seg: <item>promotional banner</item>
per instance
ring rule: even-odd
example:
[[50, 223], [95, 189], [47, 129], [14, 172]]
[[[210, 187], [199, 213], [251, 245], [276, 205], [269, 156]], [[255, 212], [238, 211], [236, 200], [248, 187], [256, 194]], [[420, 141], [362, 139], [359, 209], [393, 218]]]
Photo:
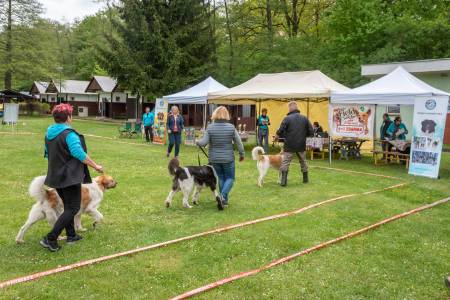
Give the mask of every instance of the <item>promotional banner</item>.
[[329, 114], [329, 125], [332, 136], [361, 138], [373, 138], [373, 128], [375, 111], [375, 107], [372, 105], [360, 105], [334, 104], [330, 105]]
[[154, 135], [153, 143], [158, 144], [165, 144], [166, 142], [167, 136], [166, 123], [168, 108], [168, 102], [160, 98], [161, 99], [156, 99], [155, 106], [155, 120], [153, 129]]
[[185, 128], [185, 145], [188, 145], [195, 146], [195, 140], [196, 142], [195, 135], [195, 128], [193, 127], [189, 127]]
[[413, 127], [411, 146], [411, 154], [409, 170], [409, 174], [434, 178], [438, 178], [440, 163], [446, 121], [448, 101], [448, 97], [417, 97], [415, 100], [414, 110]]

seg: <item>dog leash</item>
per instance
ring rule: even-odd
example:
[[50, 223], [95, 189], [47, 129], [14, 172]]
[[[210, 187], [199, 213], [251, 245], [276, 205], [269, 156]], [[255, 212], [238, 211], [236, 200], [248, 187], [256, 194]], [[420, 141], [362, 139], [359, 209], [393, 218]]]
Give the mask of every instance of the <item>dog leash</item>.
[[[208, 158], [209, 158], [206, 152], [203, 147], [202, 147], [198, 145], [198, 148], [200, 148], [207, 159]], [[198, 163], [200, 167], [201, 165], [200, 154], [198, 152]]]

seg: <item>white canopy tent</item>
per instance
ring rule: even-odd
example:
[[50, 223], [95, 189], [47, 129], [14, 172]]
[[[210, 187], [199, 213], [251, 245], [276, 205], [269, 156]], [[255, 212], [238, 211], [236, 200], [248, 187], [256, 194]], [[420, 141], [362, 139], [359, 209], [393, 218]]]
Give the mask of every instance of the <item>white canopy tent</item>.
[[257, 100], [295, 99], [314, 98], [319, 98], [330, 97], [330, 91], [346, 91], [350, 89], [330, 78], [317, 69], [312, 71], [290, 72], [267, 74], [259, 74], [251, 79], [239, 85], [224, 91], [212, 92], [208, 94], [208, 98], [211, 102], [224, 103], [219, 100], [252, 100], [253, 104]]
[[331, 103], [344, 104], [367, 104], [390, 105], [414, 105], [415, 97], [420, 96], [450, 96], [450, 94], [435, 88], [422, 81], [415, 77], [403, 68], [400, 66], [390, 73], [374, 81], [360, 87], [346, 91], [333, 91], [331, 95]]
[[221, 84], [211, 77], [208, 77], [203, 81], [192, 87], [180, 92], [170, 95], [164, 96], [163, 99], [167, 100], [169, 104], [207, 104], [208, 97], [208, 93], [212, 93], [229, 89], [227, 87]]

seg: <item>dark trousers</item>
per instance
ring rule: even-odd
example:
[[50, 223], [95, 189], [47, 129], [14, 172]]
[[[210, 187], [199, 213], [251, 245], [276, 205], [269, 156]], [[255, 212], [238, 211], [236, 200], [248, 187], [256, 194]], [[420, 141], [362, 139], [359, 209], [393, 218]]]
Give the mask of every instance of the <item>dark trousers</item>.
[[181, 132], [173, 132], [169, 134], [169, 140], [168, 153], [170, 154], [173, 148], [174, 145], [175, 147], [175, 156], [178, 156], [179, 154], [181, 142]]
[[144, 130], [147, 143], [148, 142], [150, 141], [153, 142], [153, 133], [152, 126], [144, 126]]
[[65, 229], [68, 237], [72, 237], [76, 235], [74, 224], [74, 216], [78, 213], [80, 209], [81, 199], [81, 183], [63, 188], [58, 188], [57, 191], [64, 204], [64, 211], [58, 219], [55, 224], [52, 230], [47, 236], [48, 240], [56, 241], [61, 232]]
[[269, 137], [269, 130], [265, 128], [259, 128], [258, 133], [258, 142], [259, 146], [263, 147], [264, 150], [267, 155], [269, 151], [268, 141]]

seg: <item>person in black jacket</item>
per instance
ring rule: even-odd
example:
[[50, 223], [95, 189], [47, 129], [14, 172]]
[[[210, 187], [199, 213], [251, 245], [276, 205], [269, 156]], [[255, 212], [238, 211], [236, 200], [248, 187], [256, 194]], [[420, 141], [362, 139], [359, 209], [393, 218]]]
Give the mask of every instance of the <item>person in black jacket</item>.
[[301, 115], [296, 102], [292, 101], [288, 103], [289, 112], [282, 122], [277, 132], [277, 137], [284, 138], [284, 150], [282, 163], [280, 168], [281, 174], [281, 179], [280, 186], [286, 186], [289, 166], [295, 153], [298, 156], [303, 174], [303, 183], [308, 183], [308, 169], [305, 152], [306, 148], [306, 138], [313, 136], [314, 133], [313, 128], [309, 120], [303, 115]]
[[76, 234], [74, 227], [74, 216], [78, 213], [81, 203], [81, 183], [92, 183], [87, 165], [99, 172], [103, 172], [103, 168], [92, 160], [87, 154], [87, 150], [84, 137], [75, 131], [70, 125], [72, 121], [72, 115], [73, 107], [67, 104], [60, 104], [53, 108], [52, 113], [55, 123], [48, 128], [45, 140], [45, 155], [48, 159], [48, 169], [45, 181], [45, 185], [56, 189], [64, 205], [64, 211], [57, 220], [52, 229], [40, 242], [43, 247], [48, 249], [53, 252], [60, 249], [57, 241], [60, 234], [65, 228], [67, 236], [67, 243], [72, 243], [80, 240], [83, 238]]
[[[387, 113], [386, 112], [383, 116], [383, 121], [380, 130], [380, 136], [382, 148], [383, 151], [390, 151], [392, 147], [392, 146], [387, 140], [388, 137], [389, 139], [389, 135], [387, 132], [388, 129], [392, 122], [392, 121]], [[382, 155], [385, 157], [386, 155], [387, 154]]]

